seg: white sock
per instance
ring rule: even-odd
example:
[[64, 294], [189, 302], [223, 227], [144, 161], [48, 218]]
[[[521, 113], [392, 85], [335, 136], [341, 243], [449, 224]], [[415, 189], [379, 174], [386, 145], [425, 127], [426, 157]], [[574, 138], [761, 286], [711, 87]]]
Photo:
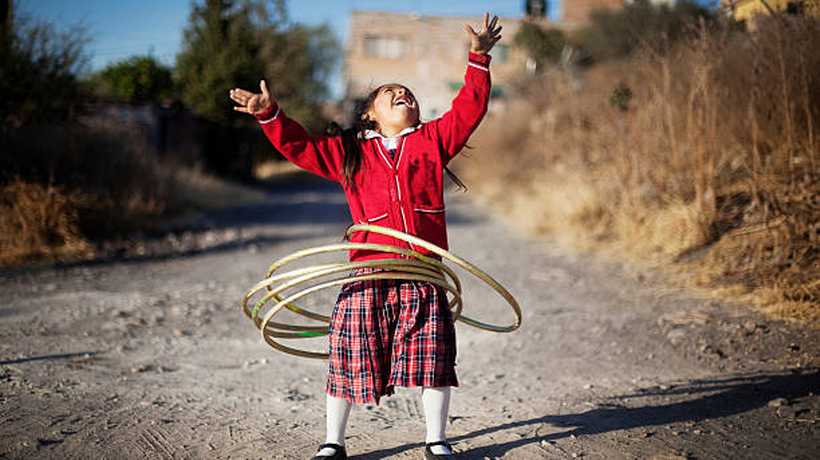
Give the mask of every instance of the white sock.
[[[424, 387], [422, 391], [422, 401], [424, 409], [426, 425], [426, 442], [428, 443], [446, 440], [445, 433], [451, 391], [451, 387]], [[446, 454], [452, 454], [452, 451], [445, 446], [431, 446], [432, 453], [439, 455]]]
[[[352, 404], [345, 399], [333, 397], [327, 394], [326, 403], [326, 438], [325, 443], [332, 443], [344, 446], [344, 438], [347, 421], [349, 416]], [[327, 447], [320, 450], [316, 455], [321, 456], [331, 456], [335, 454], [336, 449]]]

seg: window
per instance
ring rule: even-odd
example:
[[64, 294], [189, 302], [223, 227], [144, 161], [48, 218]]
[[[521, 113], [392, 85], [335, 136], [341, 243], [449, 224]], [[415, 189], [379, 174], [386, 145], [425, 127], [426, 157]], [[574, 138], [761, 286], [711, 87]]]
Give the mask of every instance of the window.
[[398, 59], [402, 57], [406, 50], [406, 42], [403, 38], [395, 37], [389, 37], [369, 35], [364, 36], [364, 51], [366, 56], [374, 58], [389, 59]]

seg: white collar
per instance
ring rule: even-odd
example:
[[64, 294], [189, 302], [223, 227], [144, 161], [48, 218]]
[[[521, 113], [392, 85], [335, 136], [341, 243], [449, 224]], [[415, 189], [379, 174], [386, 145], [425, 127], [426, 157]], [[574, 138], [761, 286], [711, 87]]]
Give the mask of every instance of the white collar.
[[415, 126], [412, 126], [404, 129], [397, 134], [393, 138], [388, 138], [384, 136], [380, 133], [374, 130], [369, 129], [364, 131], [363, 135], [364, 139], [371, 139], [376, 138], [387, 139], [398, 138], [414, 131], [421, 127], [421, 122]]

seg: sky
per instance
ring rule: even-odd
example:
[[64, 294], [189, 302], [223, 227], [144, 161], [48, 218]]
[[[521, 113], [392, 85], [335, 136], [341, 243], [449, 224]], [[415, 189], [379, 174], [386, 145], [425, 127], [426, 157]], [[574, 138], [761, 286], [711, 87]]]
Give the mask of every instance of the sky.
[[[87, 47], [90, 71], [98, 70], [111, 63], [136, 55], [151, 54], [164, 64], [172, 66], [181, 46], [182, 32], [188, 20], [191, 0], [17, 0], [15, 14], [50, 22], [63, 30], [79, 24], [86, 28], [91, 39]], [[399, 1], [365, 0], [286, 0], [290, 21], [311, 25], [328, 24], [342, 45], [348, 36], [348, 14], [355, 10], [373, 10], [438, 15], [476, 16], [477, 20], [486, 11], [505, 17], [522, 17], [524, 0], [411, 0]], [[342, 88], [341, 75], [337, 71], [331, 83], [331, 94], [338, 97]], [[559, 4], [553, 0], [550, 10], [550, 17], [557, 17]]]

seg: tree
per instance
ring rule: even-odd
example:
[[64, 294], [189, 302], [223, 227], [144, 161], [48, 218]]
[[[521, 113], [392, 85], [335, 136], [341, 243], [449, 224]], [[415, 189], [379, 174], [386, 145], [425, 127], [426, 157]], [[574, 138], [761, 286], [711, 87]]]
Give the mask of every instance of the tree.
[[262, 75], [262, 66], [257, 57], [259, 49], [249, 2], [243, 2], [238, 8], [231, 0], [206, 0], [204, 4], [194, 4], [184, 35], [182, 52], [177, 56], [176, 71], [183, 101], [199, 115], [215, 122], [228, 122], [233, 116], [230, 102], [226, 95], [229, 89], [235, 86], [256, 87], [253, 83]]
[[513, 39], [514, 45], [524, 49], [529, 57], [535, 61], [536, 65], [536, 69], [542, 70], [548, 62], [557, 62], [566, 43], [566, 38], [563, 32], [557, 29], [547, 29], [542, 27], [535, 23], [529, 22], [523, 22], [516, 33]]
[[703, 17], [708, 21], [715, 19], [715, 14], [690, 0], [677, 1], [672, 7], [666, 4], [655, 5], [648, 0], [635, 0], [619, 10], [596, 10], [591, 13], [590, 24], [579, 32], [578, 37], [582, 47], [592, 59], [597, 61], [624, 57], [640, 46], [649, 46], [659, 51], [668, 44], [677, 40], [685, 35], [688, 25]]
[[107, 99], [133, 104], [138, 103], [157, 102], [172, 95], [173, 89], [172, 75], [170, 69], [162, 65], [150, 56], [135, 56], [109, 65], [92, 77], [91, 81], [99, 95]]
[[260, 58], [264, 65], [264, 74], [278, 102], [288, 109], [288, 113], [305, 124], [308, 129], [316, 131], [324, 128], [323, 124], [324, 120], [319, 116], [319, 105], [329, 94], [327, 84], [333, 64], [338, 54], [338, 46], [328, 26], [310, 27], [295, 24], [279, 34], [274, 31], [262, 32], [262, 45], [259, 52]]
[[175, 77], [184, 103], [200, 116], [214, 124], [207, 130], [204, 156], [214, 171], [247, 177], [251, 166], [261, 155], [269, 156], [269, 145], [263, 149], [247, 144], [252, 137], [247, 131], [252, 128], [258, 135], [258, 129], [249, 117], [238, 117], [228, 96], [229, 88], [242, 87], [252, 90], [258, 88], [260, 79], [266, 78], [277, 100], [309, 129], [316, 130], [322, 121], [318, 104], [327, 93], [326, 80], [334, 64], [338, 47], [327, 27], [307, 27], [289, 23], [283, 0], [207, 0], [194, 4], [184, 35], [183, 49], [177, 57]]
[[245, 0], [206, 0], [204, 4], [195, 4], [185, 31], [183, 49], [177, 58], [176, 75], [180, 85], [183, 101], [198, 114], [216, 122], [225, 122], [235, 119], [227, 93], [232, 87], [258, 88], [259, 79], [267, 77], [276, 96], [288, 105], [288, 110], [293, 113], [306, 112], [315, 113], [316, 105], [327, 93], [326, 81], [339, 49], [327, 26], [310, 27], [289, 24], [283, 1]]
[[82, 103], [83, 96], [77, 76], [83, 69], [87, 61], [85, 46], [88, 40], [84, 27], [77, 26], [65, 31], [59, 31], [51, 24], [44, 22], [33, 22], [24, 18], [13, 17], [13, 2], [6, 2], [0, 11], [4, 13], [2, 36], [0, 44], [0, 119], [2, 129], [17, 128], [33, 124], [68, 120], [77, 113]]

